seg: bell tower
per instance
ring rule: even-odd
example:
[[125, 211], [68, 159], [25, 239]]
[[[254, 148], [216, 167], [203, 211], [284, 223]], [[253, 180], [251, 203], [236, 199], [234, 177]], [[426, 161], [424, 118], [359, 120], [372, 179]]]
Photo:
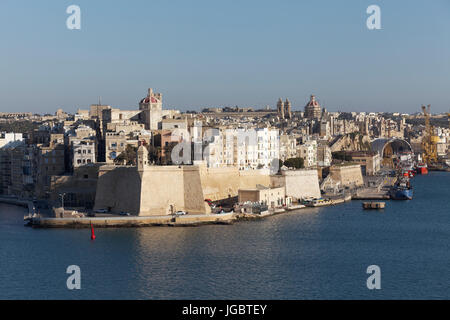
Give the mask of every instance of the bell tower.
[[141, 144], [138, 149], [137, 154], [137, 170], [140, 172], [144, 171], [145, 168], [148, 164], [148, 152], [147, 148], [143, 145]]
[[280, 97], [277, 103], [277, 108], [278, 114], [283, 120], [285, 115], [284, 104], [281, 98]]

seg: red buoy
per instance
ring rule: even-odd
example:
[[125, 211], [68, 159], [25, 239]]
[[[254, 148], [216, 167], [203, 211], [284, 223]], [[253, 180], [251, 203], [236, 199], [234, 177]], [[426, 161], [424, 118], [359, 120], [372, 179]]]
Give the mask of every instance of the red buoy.
[[95, 240], [96, 236], [95, 235], [93, 226], [91, 223], [91, 240]]

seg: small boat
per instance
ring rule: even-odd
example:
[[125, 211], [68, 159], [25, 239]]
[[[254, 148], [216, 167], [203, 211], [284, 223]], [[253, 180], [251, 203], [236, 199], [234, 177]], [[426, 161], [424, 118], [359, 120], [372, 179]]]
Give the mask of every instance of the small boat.
[[31, 214], [26, 215], [28, 216], [24, 216], [24, 226], [32, 226], [34, 221], [34, 219], [39, 218], [39, 215], [35, 213]]
[[385, 207], [385, 202], [364, 202], [362, 203], [363, 209], [367, 210], [374, 209], [384, 209]]
[[316, 207], [325, 206], [333, 204], [334, 203], [330, 200], [322, 198], [318, 198], [320, 199], [314, 199], [304, 204], [307, 206], [310, 207]]
[[402, 174], [404, 177], [413, 178], [415, 175], [415, 170], [409, 169], [407, 168], [402, 170]]
[[417, 174], [424, 175], [428, 174], [428, 170], [427, 165], [423, 163], [419, 163], [418, 165], [417, 163], [416, 170], [415, 169], [416, 173]]

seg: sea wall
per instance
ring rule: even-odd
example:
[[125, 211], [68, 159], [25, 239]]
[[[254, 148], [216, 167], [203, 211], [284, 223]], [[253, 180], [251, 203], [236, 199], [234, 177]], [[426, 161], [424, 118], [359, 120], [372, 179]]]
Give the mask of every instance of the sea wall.
[[271, 176], [271, 186], [276, 187], [284, 186], [286, 190], [286, 196], [292, 197], [293, 199], [314, 198], [320, 198], [321, 194], [319, 184], [318, 174], [317, 170], [286, 170], [281, 172], [281, 175], [275, 175]]
[[167, 215], [181, 210], [196, 214], [203, 213], [210, 213], [210, 209], [205, 200], [201, 184], [199, 168], [196, 166], [147, 166], [141, 173], [142, 177], [141, 198], [139, 215], [143, 216], [154, 215]]
[[116, 217], [98, 217], [76, 218], [36, 218], [32, 220], [33, 227], [48, 228], [88, 228], [92, 226], [96, 228], [121, 227], [136, 227], [159, 226], [193, 226], [205, 224], [229, 224], [234, 222], [238, 218], [234, 213], [226, 213], [224, 214], [203, 214], [199, 215], [171, 216], [164, 215], [162, 216], [146, 216]]
[[119, 213], [123, 210], [135, 215], [139, 214], [141, 198], [141, 178], [135, 167], [115, 166], [106, 165], [99, 168], [99, 174], [98, 178], [94, 209], [108, 209], [113, 213]]
[[348, 187], [360, 186], [364, 184], [362, 175], [361, 166], [359, 165], [349, 165], [347, 166], [334, 166], [330, 167], [330, 173], [331, 178], [335, 183], [340, 181], [341, 186], [350, 186]]
[[238, 190], [245, 188], [253, 188], [258, 184], [269, 186], [271, 182], [270, 179], [270, 170], [240, 170], [236, 167], [212, 168], [207, 168], [204, 166], [200, 166], [202, 188], [204, 193], [205, 198], [210, 199], [214, 201], [238, 196]]

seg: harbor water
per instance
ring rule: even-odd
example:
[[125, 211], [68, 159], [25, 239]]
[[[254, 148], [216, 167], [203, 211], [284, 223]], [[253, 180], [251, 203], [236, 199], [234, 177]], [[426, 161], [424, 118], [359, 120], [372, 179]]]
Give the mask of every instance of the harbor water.
[[[196, 227], [167, 227], [96, 229], [96, 240], [90, 241], [90, 229], [34, 229], [23, 226], [24, 208], [0, 204], [0, 299], [450, 299], [450, 173], [434, 172], [413, 178], [414, 196], [413, 201], [387, 201], [385, 210], [363, 210], [360, 200], [330, 207], [308, 208], [255, 221], [240, 222], [233, 225], [212, 225]], [[66, 284], [67, 276], [66, 270], [72, 264], [81, 268], [81, 290], [68, 290]], [[381, 290], [369, 290], [366, 285], [367, 269], [372, 264], [381, 268]]]

